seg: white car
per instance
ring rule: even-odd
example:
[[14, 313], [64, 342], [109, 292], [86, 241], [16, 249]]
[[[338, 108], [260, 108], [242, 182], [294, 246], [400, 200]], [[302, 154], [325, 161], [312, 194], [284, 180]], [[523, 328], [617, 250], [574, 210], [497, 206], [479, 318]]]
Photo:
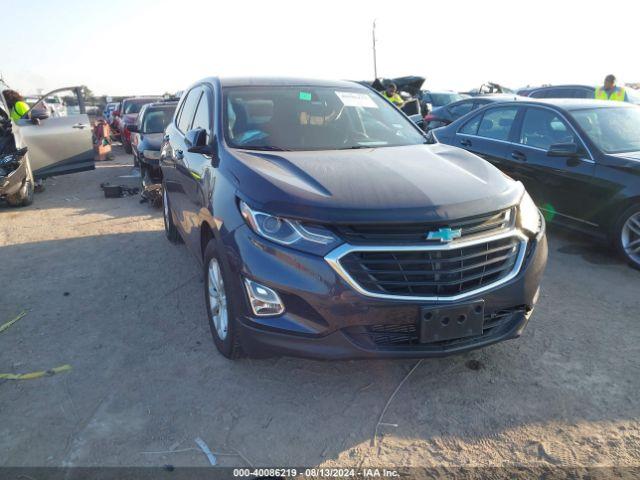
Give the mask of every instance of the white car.
[[[16, 121], [10, 120], [9, 109], [4, 95], [0, 95], [0, 198], [6, 200], [11, 206], [27, 206], [33, 201], [35, 181], [47, 177], [95, 169], [95, 164], [92, 145], [92, 134], [89, 119], [86, 114], [80, 87], [72, 87], [57, 90], [35, 99], [31, 96], [26, 100], [31, 109]], [[76, 98], [79, 106], [77, 114], [68, 113], [63, 116], [50, 115], [47, 100], [62, 92]], [[0, 80], [0, 93], [9, 88]]]

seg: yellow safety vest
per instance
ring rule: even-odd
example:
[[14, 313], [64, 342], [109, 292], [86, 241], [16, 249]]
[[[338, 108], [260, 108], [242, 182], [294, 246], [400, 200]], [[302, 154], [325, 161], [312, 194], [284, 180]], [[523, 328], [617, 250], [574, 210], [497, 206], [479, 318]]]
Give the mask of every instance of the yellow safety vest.
[[388, 96], [386, 91], [381, 92], [385, 98], [389, 101], [395, 104], [400, 104], [404, 103], [401, 96], [400, 95], [396, 93], [392, 96], [390, 97]]
[[615, 87], [613, 91], [609, 95], [603, 87], [598, 87], [595, 91], [595, 99], [603, 100], [620, 101], [625, 101], [625, 89], [622, 87]]
[[26, 113], [30, 110], [28, 104], [23, 101], [17, 101], [11, 110], [10, 115], [11, 119], [16, 122]]

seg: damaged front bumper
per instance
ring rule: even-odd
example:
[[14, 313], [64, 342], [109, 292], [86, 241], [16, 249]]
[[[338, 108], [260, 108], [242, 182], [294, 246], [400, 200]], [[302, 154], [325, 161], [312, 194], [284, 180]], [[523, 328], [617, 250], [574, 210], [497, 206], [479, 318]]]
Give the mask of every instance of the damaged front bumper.
[[23, 155], [14, 160], [16, 161], [0, 165], [0, 197], [8, 196], [15, 194], [19, 191], [27, 177], [27, 164], [26, 157]]

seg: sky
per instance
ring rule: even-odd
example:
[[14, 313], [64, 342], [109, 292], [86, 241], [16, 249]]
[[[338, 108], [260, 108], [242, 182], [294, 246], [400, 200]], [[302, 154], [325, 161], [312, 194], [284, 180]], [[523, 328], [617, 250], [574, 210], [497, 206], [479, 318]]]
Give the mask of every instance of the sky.
[[599, 84], [607, 73], [614, 73], [621, 82], [640, 82], [640, 61], [636, 58], [639, 4], [630, 1], [604, 2], [545, 0], [415, 1], [341, 0], [283, 1], [113, 0], [106, 2], [71, 0], [1, 0], [4, 37], [0, 74], [8, 85], [24, 94], [73, 85], [87, 85], [95, 94], [118, 95], [159, 94], [181, 90], [205, 76], [295, 76], [315, 78], [373, 80], [372, 23], [376, 20], [378, 76], [388, 78], [407, 75], [426, 76], [425, 88], [468, 90], [490, 80], [515, 88], [527, 85], [572, 83]]

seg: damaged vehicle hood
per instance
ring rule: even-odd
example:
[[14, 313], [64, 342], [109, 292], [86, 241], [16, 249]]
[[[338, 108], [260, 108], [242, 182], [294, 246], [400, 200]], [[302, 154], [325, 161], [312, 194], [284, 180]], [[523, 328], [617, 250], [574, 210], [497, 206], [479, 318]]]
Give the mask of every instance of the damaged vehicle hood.
[[519, 202], [524, 190], [522, 184], [514, 181], [480, 158], [459, 148], [436, 144], [350, 150], [287, 152], [265, 152], [245, 150], [230, 150], [233, 156], [227, 164], [238, 183], [238, 195], [252, 207], [276, 215], [325, 223], [358, 222], [428, 222], [469, 217], [508, 208]]

